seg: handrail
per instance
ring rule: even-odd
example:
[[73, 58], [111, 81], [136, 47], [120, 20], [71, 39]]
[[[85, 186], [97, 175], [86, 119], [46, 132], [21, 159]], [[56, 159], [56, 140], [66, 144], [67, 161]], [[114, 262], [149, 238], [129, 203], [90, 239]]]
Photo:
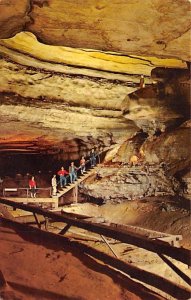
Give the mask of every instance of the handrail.
[[0, 218], [6, 225], [17, 229], [21, 232], [30, 232], [30, 236], [32, 235], [34, 236], [39, 235], [40, 239], [50, 240], [56, 243], [58, 242], [69, 245], [69, 244], [73, 247], [75, 247], [74, 250], [77, 249], [82, 253], [86, 255], [91, 256], [95, 258], [99, 261], [103, 261], [104, 263], [113, 267], [114, 268], [123, 272], [132, 278], [155, 288], [164, 292], [165, 294], [170, 295], [175, 299], [188, 300], [190, 296], [190, 290], [184, 287], [177, 283], [173, 283], [173, 282], [157, 274], [152, 273], [149, 271], [144, 270], [138, 267], [124, 261], [120, 260], [115, 257], [111, 257], [110, 255], [100, 251], [87, 245], [71, 240], [63, 235], [57, 234], [34, 227], [30, 226], [27, 224], [21, 223], [15, 220], [11, 220], [3, 217]]
[[91, 222], [91, 223], [85, 220], [79, 220], [66, 215], [67, 214], [62, 215], [41, 208], [23, 204], [12, 201], [5, 199], [0, 198], [0, 203], [8, 205], [17, 208], [39, 214], [45, 216], [58, 222], [62, 222], [74, 226], [99, 234], [118, 240], [122, 242], [136, 246], [158, 254], [163, 254], [173, 258], [186, 264], [189, 266], [191, 265], [191, 251], [187, 249], [183, 248], [179, 248], [169, 245], [164, 244], [157, 240], [149, 240], [146, 238], [135, 234], [126, 230], [120, 229], [113, 226], [109, 226], [104, 224], [95, 223]]
[[[26, 190], [26, 194], [28, 199], [30, 188], [28, 187], [23, 187], [25, 188], [17, 187], [19, 188], [15, 187], [12, 189], [21, 190]], [[52, 193], [51, 194], [52, 190], [52, 187], [40, 188], [38, 188], [38, 187], [34, 189], [39, 190], [49, 190], [50, 192], [50, 197]], [[3, 196], [5, 196], [6, 189], [10, 189], [9, 188], [11, 189], [11, 187], [6, 187], [8, 188], [4, 187], [3, 190]], [[7, 192], [9, 192], [8, 190]]]
[[[100, 155], [108, 150], [105, 150], [99, 153], [95, 153], [95, 157], [98, 157], [98, 162], [100, 165]], [[90, 159], [89, 159], [85, 161], [85, 165], [88, 165], [90, 163]], [[81, 166], [80, 166], [76, 169], [76, 174], [80, 169], [81, 171]], [[69, 173], [66, 177], [65, 175], [66, 181], [70, 176], [70, 175]]]
[[[18, 187], [14, 187], [15, 189], [20, 190], [26, 190], [27, 197], [28, 199], [30, 189], [29, 187], [25, 188]], [[37, 187], [34, 189], [39, 190], [49, 190], [50, 192], [50, 197], [52, 194], [52, 187], [43, 188], [39, 188]], [[96, 154], [95, 152], [95, 157], [98, 157], [99, 161], [100, 164], [100, 153], [98, 153]], [[3, 196], [5, 196], [6, 188], [5, 186], [3, 189]], [[89, 158], [87, 161], [86, 159], [85, 165], [89, 164], [90, 160]], [[81, 166], [79, 166], [76, 171], [77, 173], [81, 168]], [[69, 173], [66, 177], [65, 175], [66, 179], [66, 180], [70, 177]], [[11, 187], [10, 188], [11, 190]]]

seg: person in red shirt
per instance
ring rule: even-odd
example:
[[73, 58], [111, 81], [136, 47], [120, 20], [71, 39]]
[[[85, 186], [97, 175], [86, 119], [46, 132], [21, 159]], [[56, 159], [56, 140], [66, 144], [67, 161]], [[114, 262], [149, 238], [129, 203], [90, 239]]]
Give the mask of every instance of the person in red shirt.
[[66, 185], [67, 181], [65, 175], [66, 175], [70, 174], [63, 168], [65, 167], [61, 167], [61, 168], [57, 173], [60, 177], [60, 186], [61, 188]]
[[29, 179], [29, 186], [31, 194], [32, 199], [33, 198], [36, 198], [36, 183], [33, 175], [30, 181]]

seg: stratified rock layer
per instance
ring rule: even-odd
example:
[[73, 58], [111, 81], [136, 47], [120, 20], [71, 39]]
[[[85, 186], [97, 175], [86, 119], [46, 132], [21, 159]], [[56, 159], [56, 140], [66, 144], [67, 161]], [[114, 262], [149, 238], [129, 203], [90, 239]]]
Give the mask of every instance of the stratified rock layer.
[[157, 196], [170, 195], [174, 196], [180, 192], [183, 187], [180, 182], [174, 176], [189, 166], [191, 162], [189, 137], [191, 132], [190, 128], [186, 124], [169, 133], [163, 133], [160, 137], [150, 138], [145, 141], [140, 148], [144, 151], [145, 156], [139, 162], [137, 166], [130, 166], [128, 165], [130, 158], [135, 152], [135, 144], [132, 148], [132, 139], [124, 143], [121, 147], [106, 156], [107, 164], [98, 170], [96, 174], [92, 178], [88, 179], [82, 189], [82, 191], [92, 197], [114, 202], [124, 201], [126, 199], [130, 200], [147, 196]]
[[114, 0], [109, 2], [104, 0], [96, 0], [78, 1], [74, 4], [66, 0], [34, 0], [28, 1], [18, 0], [16, 6], [13, 0], [8, 1], [1, 1], [1, 13], [0, 23], [2, 30], [0, 38], [8, 38], [24, 29], [33, 32], [42, 43], [57, 45], [115, 51], [131, 54], [142, 55], [149, 54], [170, 57], [178, 57], [187, 61], [191, 59], [189, 50], [191, 21], [190, 14], [190, 2], [187, 0], [168, 0], [164, 1], [156, 0], [148, 0], [143, 2], [142, 0], [120, 1]]
[[[17, 35], [12, 39], [0, 41], [0, 69], [1, 83], [0, 87], [1, 99], [0, 113], [1, 117], [1, 154], [9, 150], [13, 153], [40, 153], [55, 154], [59, 159], [64, 158], [78, 159], [81, 154], [87, 155], [90, 148], [94, 146], [109, 147], [116, 143], [121, 143], [136, 133], [138, 129], [136, 122], [138, 115], [136, 112], [134, 119], [124, 113], [125, 96], [139, 89], [140, 74], [145, 74], [145, 84], [151, 84], [150, 74], [154, 66], [159, 67], [167, 66], [183, 69], [187, 66], [182, 61], [173, 59], [161, 59], [150, 57], [142, 57], [122, 56], [116, 53], [107, 53], [90, 50], [84, 50], [44, 45], [38, 42], [33, 34], [24, 32]], [[166, 110], [164, 102], [160, 106], [160, 112], [168, 114], [170, 110]], [[153, 105], [148, 103], [151, 112], [155, 111], [156, 100]], [[170, 114], [168, 119], [179, 118], [177, 114]], [[158, 118], [158, 111], [152, 114], [152, 120]], [[137, 125], [141, 128], [139, 121]], [[135, 101], [132, 99], [132, 106]]]

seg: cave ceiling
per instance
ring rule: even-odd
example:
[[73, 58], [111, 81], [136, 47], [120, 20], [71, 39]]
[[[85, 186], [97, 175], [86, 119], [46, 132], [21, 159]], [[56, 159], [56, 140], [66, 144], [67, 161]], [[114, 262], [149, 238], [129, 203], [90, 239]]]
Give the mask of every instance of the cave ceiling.
[[[190, 61], [190, 22], [189, 1], [178, 0], [160, 1], [148, 0], [143, 2], [139, 0], [123, 1], [85, 1], [75, 1], [75, 5], [71, 1], [59, 0], [35, 1], [17, 0], [1, 0], [0, 5], [0, 105], [0, 153], [53, 153], [59, 154], [61, 147], [65, 153], [70, 152], [77, 153], [81, 149], [91, 148], [96, 142], [101, 146], [109, 147], [113, 144], [120, 143], [138, 131], [140, 122], [136, 122], [136, 114], [131, 119], [123, 112], [124, 102], [128, 94], [135, 92], [139, 87], [140, 74], [145, 74], [145, 80], [148, 85], [152, 83], [151, 72], [155, 67], [186, 69], [186, 61]], [[160, 114], [169, 114], [170, 119], [180, 118], [179, 112], [172, 113], [168, 110], [156, 108], [153, 115], [156, 120]]]
[[191, 21], [190, 14], [190, 1], [186, 0], [168, 0], [164, 1], [158, 0], [137, 0], [121, 1], [115, 0], [111, 1], [105, 0], [70, 1], [64, 0], [0, 0], [1, 9], [0, 22], [0, 38], [9, 38], [24, 30], [34, 33], [40, 41], [46, 44], [66, 46], [78, 48], [82, 47], [86, 48], [120, 52], [128, 54], [163, 56], [170, 57], [177, 57], [186, 60], [190, 60], [190, 52], [189, 50]]

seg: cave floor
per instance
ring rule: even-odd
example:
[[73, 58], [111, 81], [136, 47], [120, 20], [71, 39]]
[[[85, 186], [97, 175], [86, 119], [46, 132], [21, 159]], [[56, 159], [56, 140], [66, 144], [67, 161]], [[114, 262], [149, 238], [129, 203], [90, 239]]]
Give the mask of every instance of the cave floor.
[[120, 274], [109, 267], [84, 254], [78, 249], [67, 244], [65, 245], [37, 236], [30, 232], [22, 231], [6, 225], [0, 222], [0, 233], [1, 245], [0, 249], [1, 261], [1, 270], [7, 282], [7, 286], [0, 286], [0, 298], [6, 300], [31, 300], [38, 299], [43, 300], [45, 299], [70, 300], [88, 299], [93, 300], [104, 299], [112, 300], [129, 299], [133, 300], [148, 299], [165, 299], [143, 286]]
[[[3, 262], [1, 267], [6, 279], [10, 282], [11, 293], [22, 295], [30, 291], [31, 296], [26, 299], [118, 299], [161, 299], [154, 295], [145, 295], [139, 287], [139, 294], [134, 293], [136, 290], [125, 283], [127, 278], [122, 278], [114, 272], [109, 269], [103, 270], [105, 267], [81, 254], [75, 249], [70, 249], [52, 245], [46, 242], [30, 240], [29, 235], [18, 234], [13, 230], [1, 227], [0, 235], [2, 239], [0, 252], [1, 251], [3, 255]], [[70, 206], [65, 206], [65, 210], [69, 212], [87, 215], [103, 219], [109, 222], [136, 226], [177, 235], [182, 235], [183, 239], [180, 241], [180, 245], [191, 250], [190, 229], [190, 212], [179, 205], [174, 199], [166, 197], [159, 197], [133, 201], [117, 204], [107, 204], [99, 206], [95, 204], [87, 203], [74, 204]], [[160, 257], [155, 254], [131, 245], [124, 244], [111, 239], [107, 239], [120, 259], [132, 265], [161, 276], [171, 281], [188, 289], [188, 284], [183, 281], [168, 265], [164, 263]], [[86, 231], [82, 229], [71, 227], [66, 235], [69, 239], [83, 243], [105, 253], [112, 255], [111, 251], [103, 241], [100, 236]], [[171, 259], [171, 260], [186, 276], [190, 276], [191, 272], [186, 265]], [[54, 223], [49, 223], [49, 231], [57, 233], [64, 227], [62, 223]], [[168, 209], [164, 210], [161, 205], [166, 202]], [[89, 287], [84, 290], [84, 285]], [[28, 264], [32, 260], [34, 264]], [[15, 287], [11, 282], [16, 283]], [[18, 266], [23, 266], [18, 270]], [[161, 293], [161, 298], [165, 295]], [[6, 299], [15, 299], [13, 298], [3, 298]], [[40, 274], [46, 274], [41, 277]]]

